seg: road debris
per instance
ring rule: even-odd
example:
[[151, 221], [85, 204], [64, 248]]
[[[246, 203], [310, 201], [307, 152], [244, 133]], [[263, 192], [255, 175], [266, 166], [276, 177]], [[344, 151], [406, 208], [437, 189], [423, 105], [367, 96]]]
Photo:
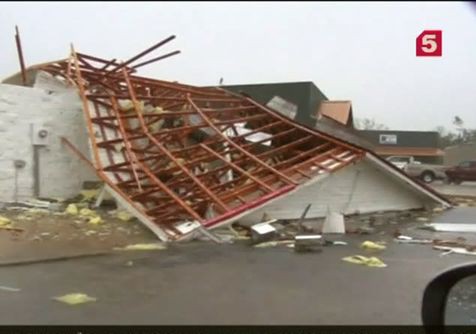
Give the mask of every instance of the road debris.
[[439, 213], [444, 211], [445, 209], [441, 207], [435, 207], [434, 209], [433, 207], [433, 212], [435, 213]]
[[366, 226], [359, 226], [361, 227], [346, 229], [346, 233], [349, 233], [363, 235], [371, 235], [376, 233], [376, 229], [374, 227]]
[[81, 197], [80, 201], [83, 202], [93, 202], [98, 196], [100, 192], [101, 188], [97, 189], [84, 189], [80, 191], [80, 195]]
[[433, 242], [433, 240], [429, 239], [419, 239], [408, 236], [400, 235], [398, 237], [394, 238], [394, 241], [399, 243], [410, 244], [432, 244]]
[[434, 245], [433, 247], [434, 249], [439, 250], [445, 251], [446, 252], [439, 255], [442, 256], [452, 254], [471, 255], [476, 255], [476, 251], [471, 251], [465, 248], [460, 247], [456, 247], [442, 246]]
[[346, 230], [345, 229], [344, 217], [341, 213], [328, 211], [327, 215], [324, 222], [322, 229], [322, 233], [325, 234], [345, 234]]
[[277, 231], [275, 227], [270, 225], [278, 220], [274, 219], [268, 221], [256, 224], [252, 226], [251, 227], [251, 239], [253, 243], [262, 243], [273, 239], [277, 237]]
[[322, 247], [324, 242], [321, 235], [305, 235], [301, 234], [295, 236], [294, 244], [294, 248], [296, 252], [318, 252], [322, 251]]
[[6, 286], [0, 286], [0, 290], [5, 291], [14, 292], [18, 292], [22, 290], [18, 288], [14, 288]]
[[11, 220], [10, 219], [3, 216], [0, 216], [0, 226], [7, 226], [11, 224]]
[[347, 242], [343, 241], [330, 241], [326, 240], [325, 243], [326, 245], [330, 244], [328, 245], [343, 246], [347, 246], [348, 244]]
[[476, 232], [476, 224], [470, 224], [448, 223], [432, 223], [430, 224], [425, 224], [425, 225], [421, 227], [421, 229], [425, 229], [437, 232], [467, 232], [472, 233]]
[[360, 247], [364, 249], [373, 250], [382, 250], [386, 249], [386, 246], [384, 244], [384, 242], [379, 242], [365, 241], [361, 243]]
[[135, 217], [126, 211], [121, 210], [116, 213], [116, 217], [122, 221], [127, 222], [128, 222], [134, 219]]
[[374, 267], [381, 268], [387, 267], [387, 265], [378, 258], [376, 257], [368, 257], [360, 255], [352, 255], [354, 256], [345, 257], [341, 260], [351, 263], [365, 265], [370, 267]]
[[71, 203], [66, 207], [65, 212], [66, 213], [70, 215], [78, 215], [79, 213], [78, 206], [77, 208], [76, 204]]
[[287, 245], [292, 244], [295, 242], [292, 240], [283, 240], [279, 241], [270, 241], [264, 242], [257, 244], [253, 245], [253, 247], [258, 248], [264, 248], [275, 247], [281, 245]]
[[104, 222], [100, 216], [96, 216], [94, 217], [90, 217], [88, 223], [94, 225], [98, 225], [103, 223]]
[[69, 305], [76, 305], [90, 302], [94, 302], [97, 301], [97, 298], [91, 297], [86, 294], [80, 293], [72, 293], [61, 296], [52, 298], [55, 300], [65, 303]]
[[114, 248], [114, 250], [120, 250], [124, 251], [135, 250], [164, 250], [167, 248], [164, 244], [160, 243], [143, 243], [139, 244], [135, 244], [120, 248]]

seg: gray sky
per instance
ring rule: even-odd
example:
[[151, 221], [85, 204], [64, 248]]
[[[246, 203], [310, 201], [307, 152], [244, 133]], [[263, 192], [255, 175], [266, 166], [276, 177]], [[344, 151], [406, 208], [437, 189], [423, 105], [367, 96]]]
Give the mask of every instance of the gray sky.
[[[184, 2], [56, 3], [0, 2], [0, 79], [18, 71], [18, 63], [14, 41], [14, 25], [19, 24], [27, 65], [67, 57], [71, 41], [77, 50], [106, 58], [126, 59], [169, 35], [176, 34], [177, 38], [156, 55], [180, 49], [182, 54], [143, 68], [140, 73], [157, 78], [198, 85], [214, 85], [223, 76], [225, 84], [235, 84], [294, 81], [313, 81], [331, 99], [352, 99], [356, 117], [368, 117], [397, 130], [431, 130], [440, 125], [450, 126], [453, 115], [459, 115], [469, 127], [476, 128], [476, 6], [466, 3], [450, 2], [420, 3], [409, 2], [395, 3], [301, 3], [297, 2], [255, 3], [236, 2], [230, 3]], [[415, 39], [424, 30], [443, 29], [443, 54], [441, 58], [415, 57]]]

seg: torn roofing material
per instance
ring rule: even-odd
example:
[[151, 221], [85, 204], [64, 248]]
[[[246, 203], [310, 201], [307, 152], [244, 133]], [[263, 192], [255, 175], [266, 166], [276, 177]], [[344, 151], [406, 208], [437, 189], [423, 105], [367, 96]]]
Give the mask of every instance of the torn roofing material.
[[353, 119], [352, 110], [352, 106], [350, 101], [322, 101], [317, 111], [317, 118], [324, 116], [334, 120], [339, 123], [343, 125], [348, 126], [352, 124]]
[[[70, 59], [43, 66], [42, 70], [77, 86], [83, 101], [83, 109], [88, 129], [93, 160], [92, 165], [113, 196], [163, 240], [175, 240], [190, 232], [187, 223], [198, 222], [202, 227], [211, 228], [232, 220], [247, 211], [264, 205], [269, 201], [281, 197], [322, 174], [332, 173], [371, 154], [363, 149], [296, 123], [276, 112], [270, 110], [250, 99], [216, 88], [202, 88], [137, 76], [131, 61], [120, 63], [72, 51]], [[433, 200], [449, 204], [441, 196], [432, 192]], [[419, 184], [407, 179], [417, 189]], [[399, 177], [407, 178], [404, 173]]]

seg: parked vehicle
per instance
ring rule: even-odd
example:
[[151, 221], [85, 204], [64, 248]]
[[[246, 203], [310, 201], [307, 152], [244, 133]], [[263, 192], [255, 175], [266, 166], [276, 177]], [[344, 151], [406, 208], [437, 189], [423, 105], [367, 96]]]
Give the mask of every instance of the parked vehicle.
[[437, 179], [443, 180], [447, 178], [445, 172], [448, 167], [443, 165], [430, 164], [414, 163], [408, 163], [403, 169], [408, 175], [412, 177], [421, 179], [424, 183], [430, 183]]
[[449, 183], [459, 184], [464, 181], [476, 181], [476, 160], [471, 161], [462, 161], [459, 165], [446, 169], [445, 173], [447, 177]]
[[413, 156], [391, 156], [385, 159], [397, 167], [401, 169], [403, 169], [407, 164], [412, 163], [420, 163], [416, 161]]

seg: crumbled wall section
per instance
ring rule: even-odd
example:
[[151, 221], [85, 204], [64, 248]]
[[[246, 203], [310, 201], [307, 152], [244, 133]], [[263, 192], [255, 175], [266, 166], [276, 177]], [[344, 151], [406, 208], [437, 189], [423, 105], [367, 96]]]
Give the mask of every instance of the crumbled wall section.
[[[0, 202], [14, 201], [16, 188], [19, 200], [25, 200], [31, 198], [34, 193], [32, 129], [32, 124], [40, 124], [49, 130], [50, 136], [48, 145], [40, 149], [40, 197], [60, 197], [64, 198], [76, 195], [85, 180], [95, 179], [94, 175], [61, 143], [60, 137], [65, 136], [85, 154], [90, 157], [87, 147], [87, 135], [83, 117], [81, 101], [75, 88], [69, 88], [48, 79], [49, 74], [43, 73], [37, 80], [34, 87], [27, 87], [5, 84], [0, 84], [0, 142], [1, 146], [0, 155]], [[27, 162], [24, 168], [17, 171], [18, 175], [17, 188], [15, 184], [15, 171], [14, 162], [17, 158]]]

